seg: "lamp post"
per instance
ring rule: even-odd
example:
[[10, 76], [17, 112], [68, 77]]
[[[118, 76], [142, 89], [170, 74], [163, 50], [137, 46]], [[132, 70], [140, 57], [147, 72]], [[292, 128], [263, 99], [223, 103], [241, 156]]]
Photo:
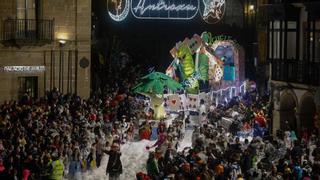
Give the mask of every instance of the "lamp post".
[[59, 89], [61, 92], [62, 94], [64, 91], [64, 76], [63, 78], [64, 72], [64, 51], [63, 49], [67, 41], [64, 39], [60, 39], [59, 41], [58, 39], [60, 50], [59, 67]]

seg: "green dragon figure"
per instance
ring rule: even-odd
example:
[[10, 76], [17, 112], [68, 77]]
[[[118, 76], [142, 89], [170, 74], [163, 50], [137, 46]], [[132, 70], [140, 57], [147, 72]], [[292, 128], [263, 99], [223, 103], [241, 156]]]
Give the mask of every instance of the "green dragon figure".
[[[181, 63], [183, 79], [182, 80], [184, 81], [192, 77], [192, 76], [195, 72], [195, 66], [193, 57], [189, 47], [186, 43], [181, 43], [177, 50], [177, 58], [179, 58]], [[190, 87], [186, 88], [186, 89], [188, 93], [198, 93], [199, 84], [196, 80]]]
[[188, 46], [184, 43], [182, 43], [180, 47], [177, 50], [177, 58], [179, 58], [182, 66], [183, 74], [183, 79], [185, 79], [189, 78], [193, 74], [195, 69], [193, 68], [195, 67], [194, 62], [191, 51], [190, 50]]

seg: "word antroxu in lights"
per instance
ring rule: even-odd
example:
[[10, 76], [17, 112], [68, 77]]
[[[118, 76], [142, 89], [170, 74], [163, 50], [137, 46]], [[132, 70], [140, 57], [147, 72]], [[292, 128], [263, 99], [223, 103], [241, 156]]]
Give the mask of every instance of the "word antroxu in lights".
[[[160, 0], [156, 3], [152, 3], [151, 1], [144, 0], [140, 0], [138, 1], [132, 0], [131, 9], [134, 16], [139, 19], [191, 19], [196, 16], [197, 12], [198, 12], [199, 0], [192, 1], [188, 4], [183, 3], [179, 4], [175, 4], [174, 1], [166, 0]], [[135, 3], [138, 2], [137, 4]]]
[[108, 5], [108, 13], [111, 18], [115, 21], [122, 21], [128, 16], [130, 9], [134, 17], [138, 19], [157, 19], [180, 20], [188, 20], [192, 19], [196, 16], [199, 11], [203, 19], [206, 23], [213, 24], [219, 22], [223, 18], [226, 4], [225, 3], [226, 0], [183, 0], [185, 1], [179, 0], [109, 0]]
[[111, 0], [110, 5], [108, 2], [108, 13], [111, 18], [115, 21], [119, 21], [118, 22], [122, 21], [126, 18], [129, 13], [130, 9], [130, 0]]

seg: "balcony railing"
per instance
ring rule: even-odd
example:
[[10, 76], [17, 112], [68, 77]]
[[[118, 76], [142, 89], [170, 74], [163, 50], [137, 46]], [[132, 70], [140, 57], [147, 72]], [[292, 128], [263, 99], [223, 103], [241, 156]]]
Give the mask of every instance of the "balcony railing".
[[272, 80], [282, 81], [296, 83], [304, 84], [308, 85], [319, 86], [320, 84], [320, 62], [312, 62], [297, 60], [293, 60], [289, 59], [285, 60], [276, 59], [272, 59], [271, 61], [270, 59], [272, 70], [271, 76]]
[[38, 44], [39, 43], [49, 43], [53, 41], [54, 39], [54, 20], [32, 19], [6, 19], [5, 21], [4, 19], [3, 34], [3, 41], [6, 43], [10, 43], [10, 42], [19, 44], [24, 43], [30, 44], [30, 43], [34, 44], [34, 43]]

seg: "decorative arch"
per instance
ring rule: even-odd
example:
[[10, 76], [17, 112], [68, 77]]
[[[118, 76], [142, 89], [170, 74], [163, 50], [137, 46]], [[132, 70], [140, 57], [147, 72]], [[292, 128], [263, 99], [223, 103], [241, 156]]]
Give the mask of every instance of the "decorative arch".
[[314, 95], [310, 92], [306, 92], [301, 98], [300, 102], [299, 117], [302, 130], [303, 129], [309, 129], [313, 127], [314, 123], [314, 117], [317, 111], [317, 109], [316, 105], [314, 101]]
[[[235, 81], [227, 81], [223, 80], [221, 81], [219, 86], [218, 89], [225, 88], [236, 84], [244, 80], [244, 73], [243, 75], [244, 69], [244, 62], [240, 55], [242, 50], [240, 45], [239, 45], [232, 40], [217, 40], [212, 43], [211, 48], [215, 51], [220, 47], [228, 47], [230, 50], [227, 52], [232, 52], [232, 57], [233, 63], [235, 70]], [[211, 85], [215, 85], [214, 82], [210, 82]]]
[[283, 91], [280, 96], [280, 128], [284, 130], [296, 130], [298, 129], [296, 115], [296, 111], [298, 104], [298, 100], [294, 92], [291, 90], [286, 89], [286, 90]]
[[295, 109], [296, 107], [297, 109], [299, 105], [298, 102], [299, 102], [297, 97], [293, 90], [287, 89], [286, 89], [282, 91], [280, 97], [280, 110], [282, 110], [291, 109], [293, 104], [294, 104]]

